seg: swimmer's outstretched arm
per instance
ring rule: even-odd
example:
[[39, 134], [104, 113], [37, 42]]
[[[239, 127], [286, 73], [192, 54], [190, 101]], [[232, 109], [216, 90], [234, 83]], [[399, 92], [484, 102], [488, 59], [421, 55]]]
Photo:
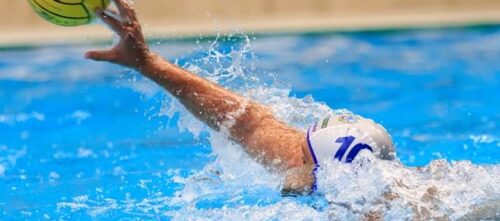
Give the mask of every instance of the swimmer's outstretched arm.
[[86, 58], [98, 61], [106, 61], [125, 66], [136, 70], [163, 87], [181, 102], [192, 114], [215, 130], [226, 132], [229, 137], [242, 145], [252, 157], [274, 171], [286, 173], [284, 190], [288, 192], [300, 193], [309, 191], [314, 179], [312, 175], [313, 163], [308, 151], [306, 137], [304, 133], [276, 119], [268, 108], [251, 100], [247, 99], [172, 64], [150, 51], [141, 31], [141, 28], [133, 8], [127, 0], [114, 0], [120, 13], [109, 11], [97, 11], [98, 16], [115, 32], [119, 35], [120, 39], [119, 43], [111, 49], [106, 51], [91, 51], [86, 54]]

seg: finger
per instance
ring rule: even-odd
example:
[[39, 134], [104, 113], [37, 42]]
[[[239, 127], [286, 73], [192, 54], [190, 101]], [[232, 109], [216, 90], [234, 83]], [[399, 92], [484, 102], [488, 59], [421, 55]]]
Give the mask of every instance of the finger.
[[115, 13], [111, 11], [107, 10], [105, 11], [99, 9], [97, 10], [96, 11], [96, 15], [115, 32], [121, 32], [122, 28], [122, 24]]
[[115, 3], [121, 15], [127, 19], [131, 22], [136, 22], [137, 20], [136, 14], [131, 2], [128, 0], [114, 0]]
[[115, 62], [116, 60], [116, 56], [114, 52], [112, 51], [90, 51], [85, 54], [85, 58], [88, 59], [96, 61], [102, 61]]

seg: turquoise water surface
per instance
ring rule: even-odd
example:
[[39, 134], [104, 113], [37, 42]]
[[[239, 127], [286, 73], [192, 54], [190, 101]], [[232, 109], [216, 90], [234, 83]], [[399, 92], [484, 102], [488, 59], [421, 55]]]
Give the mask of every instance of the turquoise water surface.
[[[381, 197], [390, 190], [397, 193], [410, 192], [416, 198], [391, 202], [391, 207], [382, 208], [384, 218], [405, 219], [418, 216], [411, 208], [423, 202], [424, 186], [437, 186], [442, 200], [433, 202], [438, 210], [431, 217], [447, 216], [456, 219], [463, 217], [466, 211], [482, 203], [500, 201], [500, 91], [500, 27], [462, 29], [286, 35], [250, 37], [243, 35], [152, 42], [153, 49], [183, 67], [270, 106], [282, 120], [303, 129], [329, 111], [325, 104], [334, 109], [346, 109], [375, 120], [385, 126], [393, 137], [399, 158], [406, 167], [426, 166], [422, 171], [381, 163], [362, 167], [336, 165], [320, 179], [319, 194], [295, 198], [280, 196], [280, 177], [267, 172], [249, 158], [236, 146], [200, 124], [157, 86], [133, 72], [117, 66], [84, 60], [83, 52], [100, 46], [59, 46], [8, 48], [0, 49], [0, 190], [0, 220], [248, 220], [304, 220], [359, 219], [366, 212], [379, 208]], [[350, 170], [349, 174], [364, 174], [363, 180], [356, 175], [334, 176]], [[404, 191], [391, 180], [400, 180], [407, 187]], [[372, 187], [348, 190], [355, 185]], [[390, 177], [385, 170], [395, 172]]]

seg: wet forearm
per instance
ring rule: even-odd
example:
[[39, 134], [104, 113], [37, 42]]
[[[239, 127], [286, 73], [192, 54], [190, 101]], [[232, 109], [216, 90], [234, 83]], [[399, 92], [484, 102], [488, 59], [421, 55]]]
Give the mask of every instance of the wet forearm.
[[144, 66], [138, 68], [141, 73], [163, 87], [181, 102], [195, 116], [206, 123], [213, 128], [218, 130], [223, 123], [228, 120], [231, 114], [235, 114], [243, 108], [247, 102], [244, 98], [213, 83], [170, 63], [157, 55], [151, 54]]

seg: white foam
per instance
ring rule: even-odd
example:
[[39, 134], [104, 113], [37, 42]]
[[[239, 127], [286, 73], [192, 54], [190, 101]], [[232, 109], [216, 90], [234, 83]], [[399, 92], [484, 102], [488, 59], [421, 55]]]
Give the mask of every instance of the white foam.
[[6, 169], [4, 165], [0, 164], [0, 177], [4, 176], [5, 175]]
[[27, 113], [7, 114], [0, 114], [0, 123], [8, 124], [23, 123], [33, 120], [36, 121], [44, 121], [45, 119], [45, 115], [41, 113], [37, 112], [29, 112], [31, 113]]

